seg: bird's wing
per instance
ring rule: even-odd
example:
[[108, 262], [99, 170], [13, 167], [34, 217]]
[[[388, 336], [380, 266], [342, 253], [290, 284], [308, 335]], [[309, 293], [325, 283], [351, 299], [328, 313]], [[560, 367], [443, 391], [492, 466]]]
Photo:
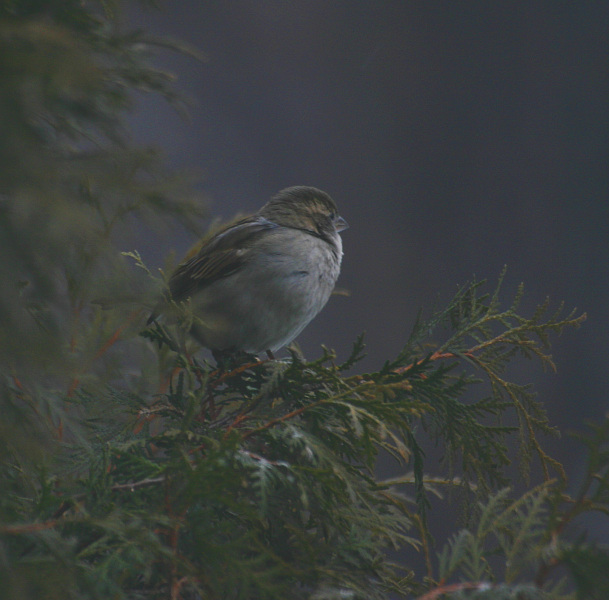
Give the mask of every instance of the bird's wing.
[[185, 300], [201, 289], [218, 280], [227, 277], [242, 268], [249, 261], [252, 251], [252, 246], [260, 236], [265, 235], [268, 231], [277, 227], [274, 223], [259, 217], [249, 217], [234, 224], [217, 234], [206, 244], [199, 251], [195, 256], [180, 265], [172, 275], [169, 282], [169, 290], [173, 300], [179, 302]]

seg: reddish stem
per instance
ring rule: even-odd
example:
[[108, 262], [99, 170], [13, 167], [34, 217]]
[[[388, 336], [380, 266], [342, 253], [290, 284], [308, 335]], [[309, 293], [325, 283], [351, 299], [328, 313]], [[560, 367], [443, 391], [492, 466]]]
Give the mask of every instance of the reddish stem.
[[18, 525], [9, 525], [0, 527], [0, 534], [17, 535], [36, 532], [50, 529], [56, 526], [59, 521], [56, 519], [53, 520], [37, 523]]
[[462, 590], [477, 589], [489, 589], [493, 586], [487, 582], [461, 582], [463, 583], [458, 583], [446, 585], [442, 585], [432, 590], [421, 596], [416, 600], [434, 600], [445, 594], [451, 593]]

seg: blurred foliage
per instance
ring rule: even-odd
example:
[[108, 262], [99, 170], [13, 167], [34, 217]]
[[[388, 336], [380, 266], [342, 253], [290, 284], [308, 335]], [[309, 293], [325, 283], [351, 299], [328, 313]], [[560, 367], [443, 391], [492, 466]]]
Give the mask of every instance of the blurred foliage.
[[[578, 528], [583, 515], [609, 513], [609, 419], [580, 437], [590, 456], [578, 490], [570, 496], [567, 473], [540, 445], [540, 435], [556, 433], [530, 387], [512, 382], [505, 371], [515, 360], [535, 359], [552, 368], [548, 336], [579, 325], [585, 317], [543, 305], [530, 316], [520, 315], [521, 286], [504, 308], [500, 282], [490, 294], [479, 281], [464, 286], [444, 309], [417, 320], [401, 351], [372, 373], [356, 372], [365, 347], [361, 336], [342, 364], [327, 348], [317, 360], [307, 361], [293, 348], [284, 360], [261, 361], [246, 356], [217, 368], [203, 359], [191, 339], [183, 345], [179, 324], [156, 323], [139, 335], [161, 283], [134, 252], [121, 253], [118, 242], [130, 229], [170, 217], [197, 225], [202, 210], [178, 175], [165, 173], [155, 151], [132, 147], [124, 123], [135, 90], [158, 92], [175, 102], [171, 77], [151, 67], [155, 47], [168, 46], [140, 32], [125, 31], [118, 2], [14, 1], [0, 3], [0, 157], [1, 294], [0, 483], [0, 597], [12, 600], [89, 598], [199, 600], [447, 598], [564, 600], [608, 597], [609, 551]], [[437, 551], [428, 528], [432, 495], [449, 511], [459, 511], [448, 499], [451, 489], [466, 508], [467, 520]], [[510, 464], [518, 462], [525, 482], [538, 470], [543, 478], [520, 496], [511, 491]], [[380, 454], [394, 458], [403, 475], [381, 482], [374, 473]], [[427, 459], [423, 447], [430, 441], [444, 451], [441, 464]], [[427, 571], [414, 573], [408, 557], [423, 555]]]
[[71, 323], [77, 313], [95, 296], [116, 294], [125, 286], [119, 275], [122, 260], [112, 243], [137, 220], [179, 217], [190, 227], [202, 211], [192, 192], [180, 184], [180, 178], [166, 176], [155, 149], [131, 147], [124, 125], [124, 117], [132, 106], [134, 92], [157, 92], [174, 102], [179, 101], [171, 86], [173, 78], [150, 65], [157, 42], [140, 32], [123, 32], [118, 2], [83, 2], [75, 0], [37, 1], [4, 0], [0, 5], [0, 132], [0, 252], [3, 257], [0, 267], [3, 290], [0, 299], [3, 326], [0, 332], [0, 357], [14, 361], [31, 357], [33, 348], [53, 362], [70, 345]]
[[[75, 423], [79, 416], [68, 409], [66, 395], [78, 380], [92, 387], [125, 380], [146, 346], [106, 354], [99, 349], [112, 333], [129, 318], [132, 332], [139, 330], [138, 315], [147, 290], [134, 279], [133, 270], [115, 246], [134, 226], [163, 225], [167, 219], [196, 230], [204, 209], [183, 176], [166, 173], [156, 149], [132, 146], [125, 123], [135, 92], [157, 92], [176, 104], [180, 100], [172, 89], [173, 77], [151, 66], [156, 50], [172, 45], [123, 27], [120, 2], [82, 2], [78, 0], [4, 0], [0, 1], [0, 275], [0, 312], [3, 321], [0, 330], [0, 447], [2, 504], [0, 520], [11, 522], [19, 512], [15, 498], [33, 498], [40, 490], [34, 473], [46, 468], [45, 460], [56, 451], [63, 424]], [[69, 576], [70, 568], [55, 564], [48, 583]], [[19, 576], [22, 566], [4, 564], [1, 571]], [[69, 434], [81, 440], [82, 428], [74, 426]], [[0, 593], [7, 591], [7, 576], [0, 576]]]

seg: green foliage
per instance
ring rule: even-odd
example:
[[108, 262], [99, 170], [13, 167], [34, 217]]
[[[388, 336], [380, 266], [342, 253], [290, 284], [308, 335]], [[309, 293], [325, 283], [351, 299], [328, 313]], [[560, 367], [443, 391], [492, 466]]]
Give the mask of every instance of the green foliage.
[[[162, 323], [141, 331], [161, 284], [136, 251], [121, 253], [117, 241], [132, 226], [170, 215], [196, 226], [201, 212], [163, 173], [150, 150], [130, 147], [122, 122], [136, 90], [159, 91], [175, 101], [169, 77], [149, 65], [152, 41], [143, 34], [121, 29], [117, 3], [14, 1], [0, 3], [0, 67], [5, 75], [0, 93], [1, 154], [0, 242], [3, 258], [0, 411], [0, 597], [13, 600], [89, 598], [199, 600], [384, 598], [538, 599], [607, 598], [609, 551], [577, 529], [580, 518], [590, 512], [609, 514], [609, 419], [581, 438], [590, 456], [579, 490], [570, 497], [565, 470], [540, 446], [539, 437], [554, 431], [532, 390], [508, 378], [507, 367], [518, 359], [535, 359], [552, 368], [548, 336], [579, 325], [585, 316], [550, 310], [546, 301], [530, 317], [519, 314], [522, 286], [504, 309], [500, 283], [488, 294], [483, 281], [464, 285], [444, 309], [418, 319], [402, 350], [372, 373], [357, 372], [364, 350], [363, 336], [356, 338], [351, 355], [340, 363], [329, 349], [310, 362], [292, 348], [287, 359], [267, 361], [242, 356], [216, 369], [177, 325]], [[454, 488], [469, 508], [467, 523], [435, 552], [429, 528], [432, 495], [449, 511], [459, 509], [444, 498]], [[509, 491], [509, 466], [516, 460], [527, 478], [532, 464], [540, 466], [544, 481], [519, 496]], [[379, 459], [394, 460], [402, 475], [381, 482], [374, 473]], [[430, 442], [445, 452], [440, 465], [425, 456]], [[425, 574], [412, 568], [419, 553], [426, 559]]]
[[[461, 530], [447, 543], [439, 554], [438, 576], [442, 582], [459, 578], [463, 587], [451, 597], [462, 598], [505, 597], [499, 594], [493, 597], [492, 592], [503, 586], [489, 582], [504, 581], [508, 586], [503, 585], [506, 598], [550, 598], [558, 600], [577, 598], [603, 599], [609, 592], [609, 547], [576, 534], [577, 517], [587, 512], [596, 511], [606, 515], [608, 510], [606, 493], [609, 456], [606, 451], [609, 440], [609, 416], [600, 426], [592, 425], [592, 434], [582, 437], [588, 447], [587, 474], [574, 497], [564, 494], [564, 486], [555, 480], [547, 481], [512, 500], [509, 488], [503, 489], [481, 505], [476, 527]], [[489, 590], [470, 591], [466, 582], [485, 582]], [[522, 591], [516, 592], [523, 584], [529, 591]], [[565, 535], [568, 529], [574, 529], [571, 536]], [[562, 569], [562, 577], [552, 576]], [[569, 578], [574, 582], [576, 586], [569, 586]]]
[[3, 326], [0, 332], [0, 357], [14, 361], [30, 359], [32, 346], [49, 361], [62, 356], [63, 350], [80, 342], [71, 338], [74, 328], [81, 329], [80, 311], [94, 298], [118, 293], [129, 274], [113, 243], [137, 221], [173, 216], [192, 226], [201, 210], [177, 177], [165, 177], [157, 152], [150, 148], [129, 147], [123, 120], [133, 103], [133, 91], [162, 93], [171, 101], [178, 101], [170, 86], [172, 77], [149, 65], [157, 42], [140, 32], [122, 32], [117, 4], [101, 2], [4, 0], [0, 5], [0, 132], [0, 253], [3, 257], [0, 269], [4, 292], [0, 297]]
[[[550, 576], [555, 564], [567, 565], [581, 590], [599, 586], [586, 564], [602, 565], [608, 556], [602, 548], [581, 541], [561, 541], [566, 525], [585, 510], [606, 510], [606, 425], [586, 440], [591, 452], [589, 474], [578, 500], [565, 497], [563, 480], [549, 480], [514, 500], [507, 489], [482, 500], [506, 475], [498, 465], [510, 465], [509, 437], [519, 436], [520, 428], [496, 424], [512, 411], [530, 415], [518, 401], [491, 384], [488, 398], [466, 401], [464, 395], [482, 383], [458, 367], [474, 365], [492, 380], [486, 365], [504, 352], [507, 339], [544, 358], [532, 335], [543, 337], [546, 331], [580, 324], [581, 317], [521, 319], [512, 305], [508, 313], [515, 321], [531, 324], [530, 330], [520, 325], [514, 338], [512, 322], [503, 316], [503, 331], [478, 330], [472, 344], [463, 350], [438, 341], [438, 350], [416, 353], [422, 328], [431, 336], [443, 330], [449, 339], [462, 339], [475, 314], [478, 323], [495, 319], [499, 302], [479, 293], [482, 284], [474, 283], [461, 290], [447, 308], [424, 324], [421, 320], [400, 355], [373, 373], [349, 374], [363, 354], [363, 339], [359, 337], [346, 361], [336, 366], [334, 354], [326, 350], [318, 360], [306, 361], [294, 350], [287, 360], [237, 362], [220, 370], [194, 359], [190, 343], [182, 350], [166, 341], [179, 337], [170, 327], [153, 326], [139, 339], [126, 337], [124, 344], [156, 343], [161, 392], [137, 392], [135, 387], [78, 385], [78, 392], [64, 399], [78, 412], [73, 443], [58, 443], [30, 485], [29, 496], [12, 497], [13, 520], [2, 530], [14, 588], [28, 598], [29, 563], [47, 562], [53, 572], [58, 555], [71, 567], [62, 575], [64, 597], [85, 593], [90, 597], [249, 598], [387, 598], [391, 592], [406, 598], [430, 586], [464, 598], [540, 598], [570, 599], [565, 583]], [[458, 532], [439, 554], [436, 573], [431, 559], [426, 580], [387, 559], [388, 549], [430, 550], [425, 521], [428, 494], [441, 485], [467, 486], [481, 497], [474, 528]], [[432, 478], [419, 439], [431, 430], [434, 441], [453, 453], [460, 449], [460, 479], [454, 479], [455, 461], [446, 461], [445, 479]], [[381, 451], [412, 470], [412, 475], [386, 482], [376, 481], [373, 469]], [[544, 422], [531, 420], [531, 437], [547, 429]], [[533, 447], [525, 459], [548, 460]], [[73, 434], [65, 421], [64, 434]], [[484, 424], [490, 414], [496, 423]], [[463, 441], [476, 436], [475, 445]], [[501, 556], [501, 568], [492, 565]]]

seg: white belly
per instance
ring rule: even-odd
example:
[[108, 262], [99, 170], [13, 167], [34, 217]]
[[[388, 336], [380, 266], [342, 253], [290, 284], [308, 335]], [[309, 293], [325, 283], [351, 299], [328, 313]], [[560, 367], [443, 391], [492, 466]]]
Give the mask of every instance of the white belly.
[[274, 351], [291, 342], [325, 305], [333, 289], [339, 274], [342, 249], [338, 235], [338, 257], [327, 242], [303, 232], [296, 232], [298, 238], [293, 242], [294, 230], [290, 231], [292, 243], [284, 243], [282, 230], [267, 244], [259, 255], [234, 274], [211, 285], [193, 298], [193, 312], [204, 321], [193, 326], [192, 334], [205, 346], [220, 350], [233, 348], [254, 353], [270, 350]]

